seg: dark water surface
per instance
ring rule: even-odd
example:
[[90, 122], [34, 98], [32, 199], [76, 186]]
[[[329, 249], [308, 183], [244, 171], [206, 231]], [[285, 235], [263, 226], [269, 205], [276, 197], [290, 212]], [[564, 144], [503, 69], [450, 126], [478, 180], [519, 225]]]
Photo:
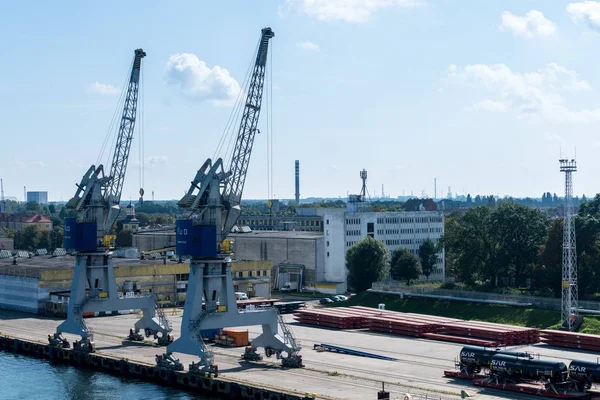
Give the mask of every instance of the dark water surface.
[[122, 399], [133, 400], [137, 399], [152, 400], [166, 399], [189, 400], [216, 400], [215, 398], [201, 396], [140, 381], [122, 378], [98, 372], [61, 365], [52, 365], [47, 361], [9, 353], [0, 352], [0, 400], [105, 400]]

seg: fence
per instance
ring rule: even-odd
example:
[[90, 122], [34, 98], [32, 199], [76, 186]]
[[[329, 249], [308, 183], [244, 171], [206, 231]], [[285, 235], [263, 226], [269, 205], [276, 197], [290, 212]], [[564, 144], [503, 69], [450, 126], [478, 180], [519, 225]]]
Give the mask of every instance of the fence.
[[[375, 282], [372, 289], [378, 291], [403, 293], [404, 294], [427, 295], [427, 297], [445, 297], [453, 299], [468, 301], [477, 301], [495, 303], [511, 304], [551, 310], [561, 310], [561, 299], [555, 298], [531, 296], [501, 294], [486, 292], [467, 291], [461, 290], [442, 289], [426, 287], [417, 287], [407, 286], [395, 280], [390, 282]], [[579, 300], [579, 309], [593, 313], [600, 313], [600, 302]]]

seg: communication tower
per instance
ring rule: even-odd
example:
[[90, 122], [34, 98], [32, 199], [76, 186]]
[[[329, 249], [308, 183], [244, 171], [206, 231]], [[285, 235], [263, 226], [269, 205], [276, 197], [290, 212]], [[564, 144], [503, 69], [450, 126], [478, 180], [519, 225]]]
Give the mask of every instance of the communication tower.
[[577, 170], [575, 159], [559, 159], [560, 171], [565, 173], [565, 193], [564, 214], [563, 237], [562, 278], [562, 296], [561, 319], [562, 327], [571, 331], [575, 329], [579, 321], [578, 300], [577, 265], [575, 224], [574, 209], [572, 199], [573, 192], [572, 175]]

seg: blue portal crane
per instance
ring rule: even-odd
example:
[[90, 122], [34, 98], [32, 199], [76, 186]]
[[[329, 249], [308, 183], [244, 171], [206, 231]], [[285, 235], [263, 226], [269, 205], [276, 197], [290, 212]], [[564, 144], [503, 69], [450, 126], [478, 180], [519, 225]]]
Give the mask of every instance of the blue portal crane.
[[[233, 241], [227, 238], [241, 213], [241, 200], [261, 109], [269, 40], [275, 36], [270, 27], [262, 29], [251, 78], [247, 89], [243, 112], [229, 168], [224, 171], [223, 160], [206, 160], [198, 171], [187, 192], [177, 205], [188, 212], [188, 218], [178, 220], [176, 224], [176, 247], [178, 256], [190, 257], [190, 271], [181, 329], [181, 336], [167, 347], [168, 354], [175, 352], [200, 356], [200, 361], [189, 365], [190, 372], [207, 373], [217, 373], [212, 354], [204, 344], [201, 332], [209, 329], [239, 326], [262, 325], [262, 334], [254, 340], [244, 354], [245, 360], [257, 360], [263, 358], [255, 351], [259, 347], [263, 347], [267, 356], [276, 355], [286, 367], [302, 367], [302, 360], [294, 336], [274, 307], [244, 311], [238, 310], [230, 266], [233, 261]], [[283, 332], [281, 336], [278, 331], [279, 326]], [[288, 356], [282, 357], [283, 351]]]
[[[61, 335], [62, 331], [82, 336], [81, 342], [75, 342], [74, 347], [90, 352], [94, 352], [93, 335], [83, 319], [83, 313], [116, 310], [142, 309], [144, 315], [135, 325], [135, 332], [130, 329], [130, 339], [137, 340], [143, 339], [138, 332], [142, 328], [148, 337], [152, 335], [159, 340], [159, 344], [165, 345], [171, 341], [170, 335], [171, 327], [158, 306], [156, 296], [140, 295], [120, 298], [117, 289], [112, 260], [112, 249], [115, 236], [110, 233], [121, 211], [120, 202], [136, 120], [140, 79], [141, 61], [147, 54], [141, 49], [136, 49], [135, 52], [113, 154], [110, 171], [106, 175], [103, 165], [92, 165], [84, 175], [73, 197], [66, 203], [66, 207], [73, 216], [65, 218], [64, 231], [64, 245], [67, 250], [75, 255], [76, 260], [66, 320], [57, 329], [56, 333], [48, 338], [51, 344], [61, 345], [65, 342]], [[143, 195], [142, 188], [139, 195]]]

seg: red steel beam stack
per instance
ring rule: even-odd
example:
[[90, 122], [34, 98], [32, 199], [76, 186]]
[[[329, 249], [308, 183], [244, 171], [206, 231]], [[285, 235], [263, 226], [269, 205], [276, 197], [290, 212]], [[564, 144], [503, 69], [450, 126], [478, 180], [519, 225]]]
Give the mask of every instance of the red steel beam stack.
[[600, 336], [596, 335], [564, 331], [546, 330], [540, 331], [541, 341], [546, 344], [553, 346], [588, 350], [600, 352]]
[[492, 341], [502, 345], [511, 345], [537, 343], [539, 340], [539, 331], [535, 328], [529, 328], [475, 321], [463, 321], [444, 324], [439, 333], [452, 336], [467, 338], [472, 338]]
[[451, 318], [412, 313], [405, 313], [358, 306], [350, 307], [322, 308], [316, 309], [300, 310], [295, 313], [295, 319], [301, 323], [340, 329], [355, 329], [368, 328], [373, 331], [391, 333], [416, 337], [427, 337], [433, 339], [469, 344], [491, 346], [524, 344], [539, 343], [539, 330], [535, 328], [528, 328], [484, 322], [472, 321], [467, 321]]
[[352, 329], [365, 328], [365, 317], [358, 313], [347, 312], [345, 309], [335, 308], [337, 309], [323, 309], [301, 310], [297, 311], [294, 315], [294, 318], [300, 323], [334, 328], [343, 329]]

